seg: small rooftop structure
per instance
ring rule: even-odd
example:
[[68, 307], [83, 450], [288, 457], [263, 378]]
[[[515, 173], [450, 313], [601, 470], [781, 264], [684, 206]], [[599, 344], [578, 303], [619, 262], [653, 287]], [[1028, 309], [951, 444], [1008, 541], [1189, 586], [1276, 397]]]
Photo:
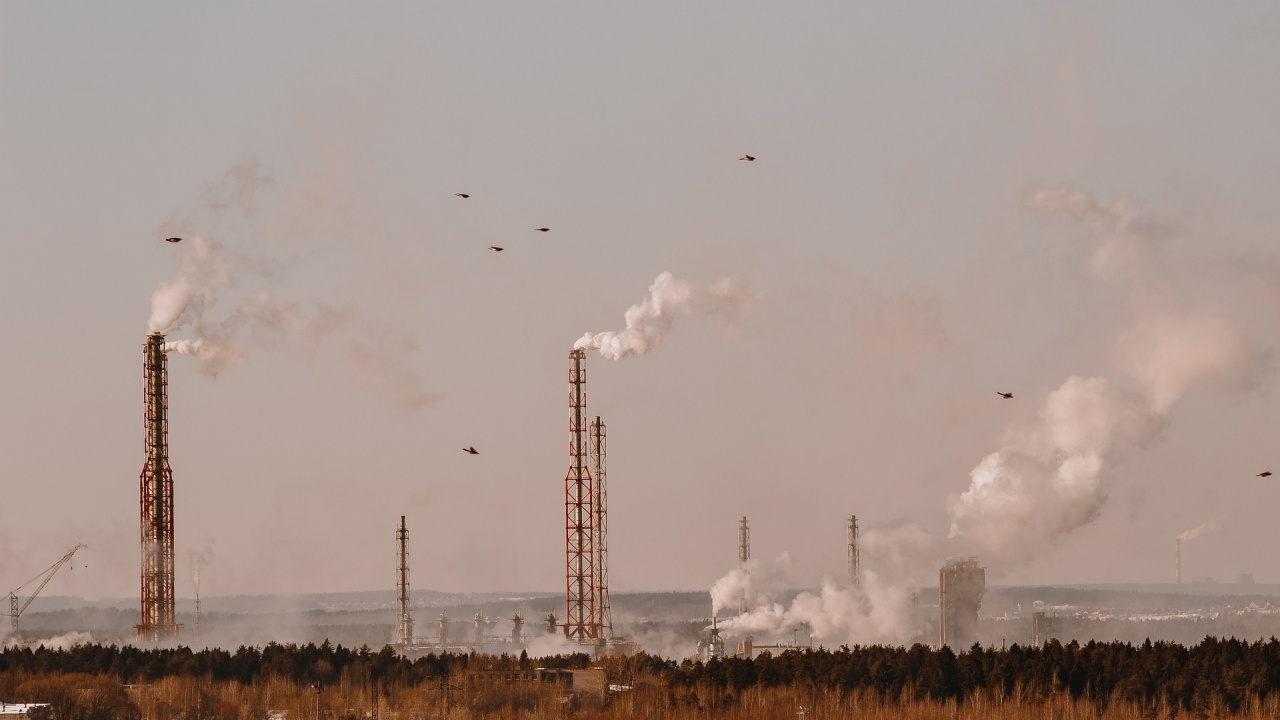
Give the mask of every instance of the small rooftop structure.
[[21, 717], [29, 715], [32, 710], [49, 707], [48, 703], [8, 703], [0, 700], [0, 716]]

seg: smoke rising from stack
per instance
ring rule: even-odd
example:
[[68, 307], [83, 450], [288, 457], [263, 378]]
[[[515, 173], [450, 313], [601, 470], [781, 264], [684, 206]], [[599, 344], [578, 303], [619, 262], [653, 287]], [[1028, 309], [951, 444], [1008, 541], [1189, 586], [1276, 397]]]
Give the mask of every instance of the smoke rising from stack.
[[211, 542], [206, 544], [204, 548], [198, 552], [193, 551], [189, 553], [189, 560], [190, 574], [196, 594], [198, 595], [200, 591], [201, 581], [200, 581], [202, 569], [212, 563], [215, 558], [213, 547]]
[[1219, 531], [1221, 528], [1221, 522], [1220, 518], [1214, 518], [1200, 525], [1185, 531], [1177, 535], [1177, 540], [1185, 542], [1195, 539], [1204, 535]]
[[574, 349], [597, 349], [604, 358], [616, 360], [632, 355], [643, 355], [660, 346], [666, 333], [670, 330], [677, 315], [704, 316], [715, 316], [731, 320], [738, 315], [752, 296], [740, 281], [730, 278], [721, 279], [709, 287], [702, 288], [689, 281], [677, 278], [665, 270], [650, 284], [648, 297], [640, 303], [629, 307], [624, 315], [625, 330], [593, 333], [588, 332], [574, 344]]
[[[1251, 387], [1264, 367], [1264, 358], [1228, 314], [1213, 303], [1189, 297], [1173, 279], [1157, 251], [1178, 232], [1175, 226], [1145, 217], [1137, 203], [1125, 197], [1105, 206], [1085, 193], [1061, 188], [1039, 190], [1030, 196], [1027, 207], [1041, 213], [1068, 216], [1092, 228], [1090, 271], [1095, 280], [1119, 287], [1129, 312], [1128, 326], [1112, 343], [1121, 372], [1112, 377], [1071, 376], [1045, 397], [1035, 420], [1007, 428], [998, 449], [981, 459], [969, 474], [968, 488], [948, 498], [949, 532], [941, 537], [913, 525], [865, 532], [862, 541], [864, 567], [884, 571], [884, 579], [865, 569], [865, 588], [841, 587], [827, 579], [820, 594], [802, 593], [788, 607], [768, 598], [745, 616], [729, 619], [723, 627], [776, 632], [806, 623], [820, 641], [856, 643], [910, 641], [909, 575], [937, 567], [945, 557], [976, 556], [997, 576], [1050, 552], [1067, 536], [1094, 521], [1105, 506], [1108, 474], [1118, 455], [1136, 450], [1157, 436], [1181, 398], [1196, 386]], [[752, 585], [734, 577], [736, 569], [716, 584], [720, 590]], [[1178, 537], [1186, 540], [1217, 528], [1211, 521]]]
[[[162, 235], [181, 235], [185, 240], [175, 247], [177, 266], [172, 279], [159, 283], [152, 295], [149, 332], [189, 334], [194, 337], [170, 339], [165, 346], [166, 351], [194, 357], [203, 373], [215, 376], [238, 367], [249, 359], [249, 348], [291, 343], [309, 352], [336, 346], [362, 386], [409, 410], [433, 406], [439, 397], [424, 389], [412, 362], [417, 342], [405, 333], [392, 332], [350, 306], [314, 301], [306, 302], [277, 298], [275, 288], [284, 278], [286, 264], [244, 251], [231, 249], [204, 233], [191, 231], [186, 224], [170, 223], [160, 230]], [[235, 166], [220, 182], [207, 186], [202, 196], [203, 209], [217, 216], [236, 210], [245, 218], [252, 218], [258, 210], [257, 192], [271, 181], [261, 175], [255, 162]]]

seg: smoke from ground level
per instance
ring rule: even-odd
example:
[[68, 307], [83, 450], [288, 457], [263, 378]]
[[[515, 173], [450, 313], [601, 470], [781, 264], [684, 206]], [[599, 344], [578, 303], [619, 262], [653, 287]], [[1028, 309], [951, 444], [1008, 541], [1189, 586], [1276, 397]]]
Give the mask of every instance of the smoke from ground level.
[[[819, 593], [802, 593], [785, 606], [760, 588], [769, 586], [766, 569], [752, 563], [730, 571], [713, 586], [711, 596], [717, 610], [745, 601], [749, 612], [726, 622], [725, 627], [749, 633], [781, 633], [804, 625], [818, 641], [852, 643], [909, 642], [916, 631], [910, 610], [911, 578], [935, 570], [946, 557], [977, 556], [996, 577], [1050, 553], [1068, 536], [1093, 522], [1106, 506], [1108, 479], [1118, 453], [1135, 451], [1154, 438], [1186, 393], [1199, 386], [1252, 388], [1262, 368], [1264, 354], [1252, 346], [1230, 315], [1211, 304], [1180, 297], [1156, 253], [1176, 232], [1172, 226], [1144, 218], [1134, 201], [1124, 198], [1106, 207], [1084, 193], [1058, 189], [1036, 192], [1028, 205], [1034, 210], [1084, 220], [1095, 233], [1091, 269], [1099, 282], [1118, 282], [1131, 293], [1129, 326], [1111, 345], [1123, 371], [1112, 378], [1071, 376], [1044, 398], [1034, 420], [1007, 428], [998, 449], [983, 457], [970, 472], [968, 487], [947, 499], [950, 528], [944, 537], [913, 525], [865, 533], [860, 544], [864, 570], [861, 587], [826, 581]], [[1216, 529], [1215, 521], [1182, 533], [1184, 541]]]

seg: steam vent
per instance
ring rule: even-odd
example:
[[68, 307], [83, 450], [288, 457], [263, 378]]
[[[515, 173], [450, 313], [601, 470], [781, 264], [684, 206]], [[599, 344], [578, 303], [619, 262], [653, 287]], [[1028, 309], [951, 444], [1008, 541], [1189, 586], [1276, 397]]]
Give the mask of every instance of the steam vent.
[[939, 647], [948, 646], [955, 650], [968, 649], [977, 639], [977, 620], [980, 603], [985, 590], [985, 570], [975, 558], [949, 560], [941, 569], [939, 576], [939, 592], [940, 626]]

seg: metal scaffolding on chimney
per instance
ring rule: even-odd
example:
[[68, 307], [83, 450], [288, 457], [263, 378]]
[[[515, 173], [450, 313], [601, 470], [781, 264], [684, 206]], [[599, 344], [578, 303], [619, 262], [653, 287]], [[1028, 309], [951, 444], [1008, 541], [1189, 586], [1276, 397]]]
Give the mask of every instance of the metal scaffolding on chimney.
[[141, 554], [142, 558], [140, 608], [140, 622], [135, 627], [138, 641], [157, 642], [177, 638], [182, 626], [175, 622], [173, 502], [173, 479], [168, 457], [167, 432], [167, 359], [164, 336], [158, 332], [148, 336], [144, 349], [146, 444], [146, 459], [140, 477], [141, 515]]
[[566, 615], [564, 627], [565, 636], [572, 641], [585, 642], [598, 638], [599, 624], [594, 587], [594, 503], [592, 478], [585, 462], [587, 451], [587, 428], [584, 422], [586, 373], [583, 365], [585, 350], [575, 349], [569, 353], [569, 393], [570, 466], [565, 480], [566, 536]]
[[594, 549], [595, 553], [593, 593], [595, 597], [598, 621], [596, 638], [613, 639], [613, 632], [608, 584], [607, 555], [606, 431], [601, 417], [597, 416], [590, 426], [591, 454], [593, 465], [595, 486]]
[[410, 587], [408, 541], [408, 533], [405, 518], [402, 514], [397, 532], [398, 555], [397, 578], [397, 591], [398, 617], [397, 632], [400, 645], [408, 646], [412, 644], [414, 623], [410, 610]]

